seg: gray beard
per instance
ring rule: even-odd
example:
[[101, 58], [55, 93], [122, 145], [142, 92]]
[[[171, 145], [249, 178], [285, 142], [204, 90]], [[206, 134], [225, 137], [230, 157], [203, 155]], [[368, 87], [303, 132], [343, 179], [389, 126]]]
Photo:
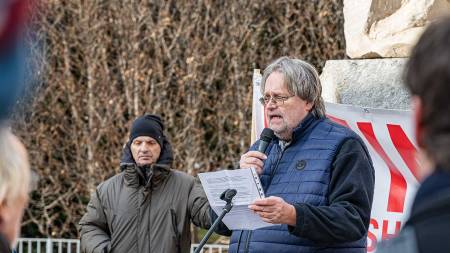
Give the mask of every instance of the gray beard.
[[[282, 134], [282, 135], [276, 132], [275, 131], [275, 135], [276, 135], [278, 139], [288, 142], [291, 141], [293, 132], [292, 128], [289, 132], [289, 133]], [[285, 132], [289, 130], [287, 128], [287, 130]]]

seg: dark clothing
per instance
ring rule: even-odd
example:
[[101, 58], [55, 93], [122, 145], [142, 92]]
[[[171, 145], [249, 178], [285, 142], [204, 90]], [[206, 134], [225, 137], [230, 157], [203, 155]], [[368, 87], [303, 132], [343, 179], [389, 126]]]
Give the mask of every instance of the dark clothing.
[[[297, 225], [293, 227], [285, 225], [276, 225], [251, 231], [233, 231], [230, 243], [230, 252], [366, 252], [366, 237], [370, 219], [370, 214], [374, 188], [374, 170], [367, 150], [361, 139], [351, 130], [336, 124], [324, 118], [316, 118], [309, 114], [294, 131], [292, 141], [283, 147], [277, 139], [270, 144], [267, 151], [268, 157], [264, 164], [263, 172], [260, 178], [267, 196], [278, 196], [294, 206], [297, 212]], [[258, 142], [252, 146], [251, 150], [256, 149]]]
[[450, 252], [450, 236], [449, 232], [450, 226], [450, 172], [440, 169], [436, 169], [422, 184], [417, 193], [411, 210], [411, 214], [404, 227], [397, 237], [381, 243], [377, 249], [377, 253], [392, 253], [396, 252], [415, 253], [446, 253]]
[[[328, 199], [331, 207], [323, 208], [318, 208], [305, 203], [293, 204], [296, 208], [297, 218], [297, 224], [295, 227], [289, 226], [289, 231], [298, 236], [308, 238], [313, 241], [328, 244], [333, 244], [346, 241], [359, 239], [366, 236], [370, 219], [370, 213], [373, 196], [374, 179], [373, 168], [369, 166], [370, 162], [360, 142], [353, 139], [348, 139], [342, 146], [338, 152], [333, 163], [333, 171], [330, 181]], [[340, 217], [338, 220], [334, 217]]]
[[1, 233], [0, 236], [0, 253], [8, 253], [12, 252], [10, 248], [9, 247], [9, 243], [6, 239]]
[[[112, 252], [120, 253], [125, 252], [147, 253], [172, 252], [190, 252], [190, 225], [191, 221], [196, 225], [206, 228], [210, 227], [209, 205], [205, 194], [198, 180], [185, 173], [172, 170], [166, 165], [155, 165], [148, 167], [139, 167], [134, 163], [121, 163], [122, 172], [100, 184], [92, 195], [87, 208], [87, 212], [80, 221], [81, 247], [83, 252], [89, 253]], [[161, 153], [161, 157], [173, 156]], [[124, 158], [129, 158], [125, 153]]]

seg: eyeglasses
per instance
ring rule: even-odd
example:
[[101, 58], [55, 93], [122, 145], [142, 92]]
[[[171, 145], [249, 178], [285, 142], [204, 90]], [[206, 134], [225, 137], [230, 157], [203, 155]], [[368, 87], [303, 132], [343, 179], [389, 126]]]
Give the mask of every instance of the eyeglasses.
[[285, 101], [292, 97], [296, 96], [295, 95], [285, 96], [281, 96], [277, 95], [273, 96], [267, 95], [265, 96], [260, 98], [259, 100], [261, 104], [265, 106], [266, 105], [270, 103], [271, 100], [275, 105], [283, 105]]

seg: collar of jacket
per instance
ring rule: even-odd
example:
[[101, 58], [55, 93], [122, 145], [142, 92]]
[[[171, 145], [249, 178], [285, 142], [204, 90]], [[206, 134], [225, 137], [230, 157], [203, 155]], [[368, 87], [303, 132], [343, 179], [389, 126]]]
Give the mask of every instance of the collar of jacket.
[[143, 186], [147, 189], [155, 189], [159, 186], [169, 177], [170, 173], [170, 167], [166, 165], [162, 164], [153, 164], [148, 168], [151, 170], [150, 177], [146, 183], [145, 177], [138, 166], [134, 163], [121, 163], [120, 167], [124, 174], [125, 184], [130, 187], [134, 188], [138, 188]]
[[[311, 113], [308, 113], [306, 117], [300, 122], [298, 126], [294, 128], [292, 136], [292, 140], [288, 142], [291, 144], [295, 142], [300, 139], [307, 130], [308, 129], [312, 127], [316, 124], [318, 123], [317, 119], [321, 119], [316, 117]], [[277, 145], [279, 142], [279, 140], [276, 136], [274, 140]]]
[[448, 213], [450, 210], [450, 172], [439, 168], [436, 168], [434, 172], [424, 180], [417, 193], [412, 206], [411, 213], [410, 217], [406, 224], [407, 225], [413, 224], [425, 219], [438, 216], [444, 213]]
[[5, 253], [11, 252], [11, 249], [9, 248], [9, 244], [5, 237], [0, 233], [0, 252], [2, 253], [6, 252]]

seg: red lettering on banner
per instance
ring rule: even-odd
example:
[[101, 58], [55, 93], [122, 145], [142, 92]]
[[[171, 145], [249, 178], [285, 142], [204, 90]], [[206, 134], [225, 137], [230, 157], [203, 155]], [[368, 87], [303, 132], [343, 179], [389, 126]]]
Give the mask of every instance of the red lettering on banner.
[[[384, 219], [382, 222], [381, 230], [382, 232], [381, 236], [381, 240], [384, 240], [392, 237], [396, 235], [397, 235], [400, 230], [401, 226], [401, 222], [400, 221], [396, 221]], [[367, 239], [368, 239], [367, 248], [367, 252], [373, 252], [376, 250], [378, 241], [379, 222], [375, 219], [373, 217], [370, 221], [370, 224]], [[389, 227], [389, 224], [395, 223], [395, 231], [393, 234], [389, 234], [387, 231]]]
[[386, 124], [392, 141], [395, 147], [399, 153], [405, 163], [417, 180], [418, 178], [417, 170], [418, 166], [418, 163], [415, 157], [417, 150], [403, 130], [400, 125]]
[[394, 237], [399, 232], [401, 227], [401, 223], [400, 221], [396, 221], [395, 233], [391, 234], [387, 232], [388, 226], [388, 220], [383, 220], [382, 233], [382, 240], [385, 240]]
[[[367, 246], [367, 250], [368, 252], [372, 252], [376, 249], [377, 241], [377, 237], [374, 233], [373, 234], [369, 228], [368, 235], [368, 241], [369, 239]], [[375, 219], [371, 219], [370, 221], [370, 225], [372, 225], [374, 230], [378, 230], [378, 223]]]
[[327, 117], [331, 120], [334, 121], [334, 122], [346, 127], [350, 128], [346, 121], [342, 119], [332, 116], [328, 114], [327, 113]]
[[373, 148], [377, 152], [387, 165], [389, 169], [391, 180], [389, 194], [387, 211], [392, 212], [403, 212], [405, 199], [406, 195], [407, 185], [406, 181], [397, 168], [388, 156], [376, 138], [373, 129], [371, 122], [358, 122], [357, 124], [364, 136]]

